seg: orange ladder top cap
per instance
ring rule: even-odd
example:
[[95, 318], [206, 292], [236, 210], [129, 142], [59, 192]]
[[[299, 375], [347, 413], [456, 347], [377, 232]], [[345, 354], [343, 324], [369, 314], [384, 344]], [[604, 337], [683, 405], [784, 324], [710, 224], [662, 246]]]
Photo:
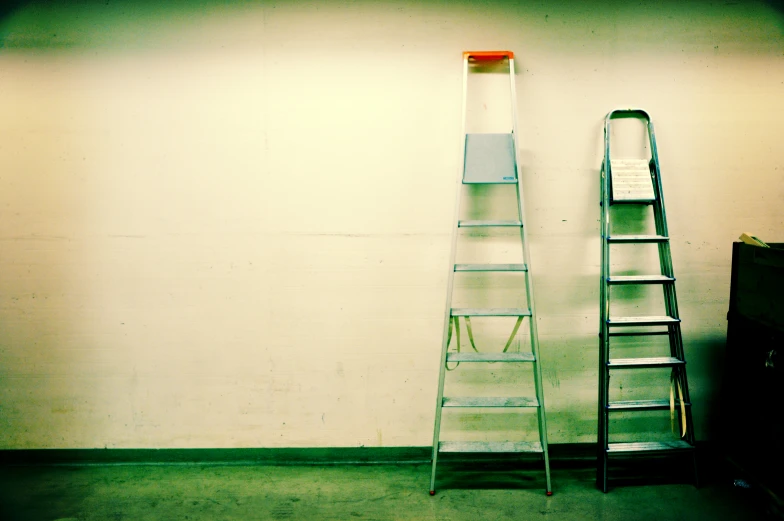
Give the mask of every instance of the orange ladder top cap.
[[511, 51], [464, 51], [462, 57], [476, 61], [491, 61], [500, 60], [506, 58], [513, 59], [515, 54]]

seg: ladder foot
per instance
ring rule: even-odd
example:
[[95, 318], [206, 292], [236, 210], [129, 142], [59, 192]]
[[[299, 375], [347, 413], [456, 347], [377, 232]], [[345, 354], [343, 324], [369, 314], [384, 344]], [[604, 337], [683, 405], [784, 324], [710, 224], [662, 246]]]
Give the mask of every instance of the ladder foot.
[[429, 493], [432, 496], [436, 495], [435, 494], [435, 490], [430, 490]]
[[548, 496], [548, 497], [553, 495], [553, 492], [551, 491], [546, 491], [546, 496]]

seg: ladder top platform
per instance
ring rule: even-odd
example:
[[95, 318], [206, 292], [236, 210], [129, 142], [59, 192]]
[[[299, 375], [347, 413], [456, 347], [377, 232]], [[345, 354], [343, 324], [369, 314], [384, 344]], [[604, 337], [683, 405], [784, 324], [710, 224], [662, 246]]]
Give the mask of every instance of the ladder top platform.
[[611, 165], [611, 176], [612, 196], [613, 202], [653, 202], [655, 199], [648, 161], [644, 159], [616, 159], [610, 161]]
[[516, 184], [517, 180], [515, 164], [515, 147], [512, 133], [494, 134], [488, 133], [466, 134], [465, 151], [465, 158], [463, 180], [463, 184]]

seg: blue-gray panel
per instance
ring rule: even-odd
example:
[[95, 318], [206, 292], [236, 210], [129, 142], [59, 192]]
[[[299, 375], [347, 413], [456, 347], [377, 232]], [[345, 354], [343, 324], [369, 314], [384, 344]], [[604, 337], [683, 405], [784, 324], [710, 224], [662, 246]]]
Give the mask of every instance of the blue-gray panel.
[[470, 184], [508, 184], [517, 182], [515, 164], [514, 137], [510, 134], [466, 134], [466, 143], [463, 183]]

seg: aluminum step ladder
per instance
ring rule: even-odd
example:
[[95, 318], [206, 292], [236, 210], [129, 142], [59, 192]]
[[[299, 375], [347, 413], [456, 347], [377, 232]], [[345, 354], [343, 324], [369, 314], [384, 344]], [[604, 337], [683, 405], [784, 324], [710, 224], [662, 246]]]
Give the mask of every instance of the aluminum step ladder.
[[[608, 487], [608, 458], [616, 456], [692, 453], [696, 483], [697, 476], [696, 455], [694, 449], [694, 434], [681, 331], [681, 320], [678, 313], [674, 276], [654, 129], [649, 115], [641, 109], [624, 109], [610, 112], [605, 119], [605, 147], [601, 175], [601, 237], [600, 340], [598, 402], [598, 449], [597, 486], [607, 493]], [[672, 440], [610, 442], [610, 418], [614, 413], [671, 410]], [[654, 369], [669, 371], [669, 396], [648, 397], [631, 400], [611, 399], [610, 378], [617, 371], [644, 371]], [[622, 286], [640, 289], [644, 285], [662, 286], [664, 314], [659, 316], [615, 316], [611, 314], [611, 296], [613, 289]], [[621, 118], [632, 118], [641, 122], [647, 135], [650, 159], [618, 159], [611, 157], [611, 122]], [[619, 254], [629, 251], [622, 249], [635, 244], [657, 245], [658, 250], [659, 274], [615, 274], [611, 264], [611, 248]], [[630, 224], [612, 218], [612, 205], [643, 205], [652, 208], [655, 234], [613, 234], [614, 230]], [[631, 338], [639, 347], [665, 350], [663, 336], [668, 340], [669, 352], [654, 353], [665, 356], [611, 358], [611, 342], [627, 342]], [[650, 212], [640, 209], [640, 213], [626, 213], [626, 220], [631, 215], [650, 219]], [[656, 376], [656, 372], [633, 375], [649, 379]], [[615, 346], [614, 352], [623, 351], [624, 345]], [[620, 296], [614, 302], [621, 308]]]
[[[463, 158], [456, 203], [451, 250], [434, 430], [430, 494], [434, 496], [438, 457], [440, 453], [454, 452], [473, 453], [540, 453], [544, 463], [547, 495], [552, 495], [551, 489], [544, 401], [542, 385], [535, 311], [522, 198], [522, 188], [517, 155], [516, 108], [514, 54], [508, 51], [483, 51], [463, 53]], [[441, 441], [442, 414], [444, 409], [475, 408], [478, 413], [496, 411], [501, 407], [520, 411], [536, 409], [538, 427], [538, 441]], [[466, 105], [469, 70], [490, 66], [495, 72], [508, 63], [512, 133], [478, 133], [466, 134]], [[515, 372], [526, 367], [533, 370], [527, 396], [444, 396], [445, 377], [448, 370], [454, 370], [458, 364], [471, 364], [476, 370], [481, 363], [489, 374], [493, 362], [509, 365]], [[453, 308], [453, 292], [456, 275], [471, 272], [504, 272], [517, 273], [515, 283], [521, 302], [524, 285], [526, 308]], [[493, 229], [519, 229], [522, 263], [488, 264], [466, 264], [456, 263], [459, 230], [483, 228], [489, 233]], [[517, 214], [514, 220], [463, 220], [460, 205], [464, 190], [469, 201], [473, 190], [482, 189], [475, 186], [467, 189], [464, 185], [505, 185], [515, 190]], [[504, 348], [491, 351], [476, 348], [472, 332], [471, 319], [476, 317], [480, 322], [485, 317], [506, 317], [512, 332]], [[523, 321], [527, 321], [530, 337], [530, 351], [514, 351], [509, 349]], [[460, 352], [460, 337], [461, 321], [466, 327], [474, 352]], [[533, 433], [526, 433], [529, 439], [534, 439]], [[450, 351], [450, 342], [455, 345]]]

